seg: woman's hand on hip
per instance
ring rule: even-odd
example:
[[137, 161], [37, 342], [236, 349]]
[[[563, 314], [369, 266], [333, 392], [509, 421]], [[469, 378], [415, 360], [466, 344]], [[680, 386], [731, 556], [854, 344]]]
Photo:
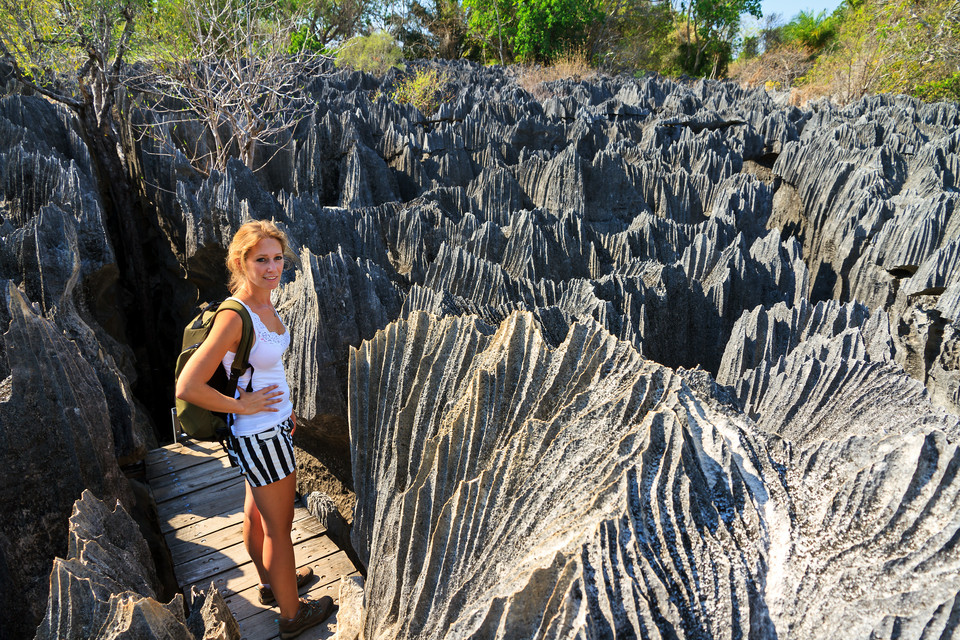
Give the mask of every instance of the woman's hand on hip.
[[283, 391], [277, 390], [278, 386], [276, 384], [258, 390], [253, 392], [247, 392], [241, 389], [238, 401], [242, 410], [235, 412], [244, 415], [249, 415], [265, 411], [275, 412], [279, 410], [272, 405], [278, 404], [282, 401]]

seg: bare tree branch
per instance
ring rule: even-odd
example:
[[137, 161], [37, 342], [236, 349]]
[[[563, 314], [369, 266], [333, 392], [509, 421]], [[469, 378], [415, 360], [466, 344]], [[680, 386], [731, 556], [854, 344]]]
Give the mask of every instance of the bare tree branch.
[[172, 52], [165, 60], [159, 60], [148, 75], [137, 80], [158, 96], [153, 106], [166, 122], [193, 119], [203, 123], [211, 144], [198, 143], [191, 149], [180, 149], [200, 172], [223, 170], [231, 157], [237, 157], [252, 170], [257, 170], [256, 157], [258, 148], [282, 145], [287, 132], [313, 109], [312, 101], [297, 79], [307, 77], [319, 61], [316, 56], [303, 52], [289, 53], [290, 31], [295, 19], [280, 20], [279, 4], [273, 0], [248, 0], [239, 13], [237, 7], [211, 0], [183, 0], [185, 34], [191, 45], [187, 56]]

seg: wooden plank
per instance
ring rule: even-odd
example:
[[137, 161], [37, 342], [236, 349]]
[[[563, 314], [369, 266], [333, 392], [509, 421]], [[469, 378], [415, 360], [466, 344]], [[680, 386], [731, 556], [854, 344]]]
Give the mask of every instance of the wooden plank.
[[[228, 526], [204, 532], [202, 526], [213, 519], [208, 519], [192, 527], [181, 529], [166, 536], [167, 544], [177, 564], [182, 564], [227, 546], [242, 542], [242, 509], [238, 509], [237, 513]], [[303, 506], [295, 509], [292, 536], [294, 543], [324, 533], [324, 528]], [[198, 537], [197, 532], [203, 532]], [[220, 523], [225, 519], [219, 519]]]
[[[167, 487], [178, 482], [195, 482], [198, 478], [202, 478], [221, 469], [231, 469], [228, 457], [208, 457], [196, 464], [155, 476], [149, 482], [155, 493], [162, 487]], [[239, 470], [234, 468], [235, 472], [239, 474]]]
[[208, 553], [182, 564], [175, 565], [174, 569], [178, 582], [181, 586], [196, 583], [209, 584], [214, 577], [230, 570], [237, 566], [250, 561], [246, 551], [242, 543], [214, 550]]
[[[300, 591], [301, 596], [313, 599], [318, 599], [324, 595], [329, 595], [336, 602], [338, 598], [340, 575], [360, 575], [353, 568], [344, 552], [338, 552], [313, 564], [315, 573], [322, 569], [323, 574], [319, 573], [309, 584], [304, 586]], [[234, 593], [224, 597], [238, 622], [244, 620], [265, 610], [271, 610], [275, 615], [279, 612], [276, 605], [269, 607], [260, 604], [256, 581], [254, 585], [238, 593]], [[341, 569], [352, 573], [336, 573]], [[322, 580], [318, 575], [326, 575]]]
[[161, 532], [166, 533], [196, 523], [204, 519], [232, 512], [242, 504], [245, 491], [243, 478], [239, 475], [234, 479], [211, 486], [201, 493], [197, 494], [189, 494], [158, 504], [158, 513], [161, 524]]
[[187, 450], [183, 453], [161, 449], [157, 449], [148, 453], [146, 467], [147, 477], [151, 480], [156, 477], [171, 472], [180, 471], [206, 460], [226, 458], [226, 452], [221, 449], [215, 452], [208, 452], [200, 450]]
[[[195, 586], [199, 589], [206, 589], [212, 580], [224, 595], [238, 593], [257, 584], [259, 578], [243, 544], [237, 544], [175, 568], [179, 584], [188, 592], [190, 586]], [[341, 552], [327, 536], [323, 535], [302, 542], [295, 546], [295, 555], [298, 566], [314, 565], [326, 557]], [[330, 570], [323, 566], [314, 566], [314, 571], [323, 576], [331, 575]]]
[[234, 509], [215, 516], [210, 517], [193, 524], [168, 532], [165, 536], [169, 549], [176, 559], [178, 553], [178, 547], [193, 542], [203, 542], [204, 538], [224, 529], [237, 525], [242, 524], [243, 516], [242, 504], [237, 504]]
[[160, 484], [156, 487], [152, 484], [155, 500], [158, 504], [179, 496], [184, 496], [204, 489], [209, 486], [241, 476], [238, 468], [222, 467], [216, 460], [207, 463], [191, 468], [191, 473], [185, 478], [181, 476], [168, 476], [170, 482]]
[[221, 458], [227, 455], [219, 443], [199, 443], [190, 441], [182, 444], [173, 444], [150, 451], [146, 457], [147, 475], [148, 481], [159, 475], [184, 469], [211, 458]]

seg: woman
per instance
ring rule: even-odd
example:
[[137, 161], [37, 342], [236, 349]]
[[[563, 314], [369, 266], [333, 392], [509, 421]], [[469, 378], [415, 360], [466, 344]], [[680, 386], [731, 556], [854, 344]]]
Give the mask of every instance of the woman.
[[207, 338], [187, 363], [178, 380], [176, 392], [177, 397], [212, 411], [233, 414], [229, 447], [231, 463], [239, 467], [246, 479], [243, 532], [245, 545], [259, 575], [261, 604], [278, 603], [280, 611], [279, 626], [281, 639], [292, 638], [329, 617], [335, 607], [329, 595], [313, 602], [298, 597], [298, 588], [312, 578], [312, 569], [297, 570], [291, 536], [296, 485], [296, 476], [292, 437], [296, 425], [281, 356], [290, 343], [289, 333], [272, 304], [271, 292], [279, 286], [288, 247], [286, 236], [271, 222], [255, 221], [244, 224], [236, 233], [228, 249], [227, 266], [231, 275], [229, 290], [249, 311], [256, 335], [249, 359], [251, 367], [241, 378], [234, 398], [223, 395], [207, 384], [217, 367], [230, 368], [241, 339], [242, 319], [236, 311], [219, 313]]

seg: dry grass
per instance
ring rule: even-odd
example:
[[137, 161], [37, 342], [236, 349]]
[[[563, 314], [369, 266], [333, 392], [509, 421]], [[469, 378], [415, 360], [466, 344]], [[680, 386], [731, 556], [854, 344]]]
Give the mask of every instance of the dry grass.
[[558, 80], [572, 79], [576, 81], [591, 78], [597, 74], [596, 69], [590, 64], [588, 55], [582, 51], [576, 51], [562, 55], [548, 65], [523, 65], [520, 69], [517, 79], [518, 84], [536, 98], [540, 100], [553, 96], [553, 92], [547, 85]]
[[763, 86], [770, 89], [787, 90], [794, 88], [798, 80], [804, 77], [814, 65], [810, 51], [802, 47], [793, 45], [787, 45], [765, 53], [760, 56], [744, 61], [738, 61], [732, 64], [729, 71], [729, 78], [743, 85], [752, 87]]

